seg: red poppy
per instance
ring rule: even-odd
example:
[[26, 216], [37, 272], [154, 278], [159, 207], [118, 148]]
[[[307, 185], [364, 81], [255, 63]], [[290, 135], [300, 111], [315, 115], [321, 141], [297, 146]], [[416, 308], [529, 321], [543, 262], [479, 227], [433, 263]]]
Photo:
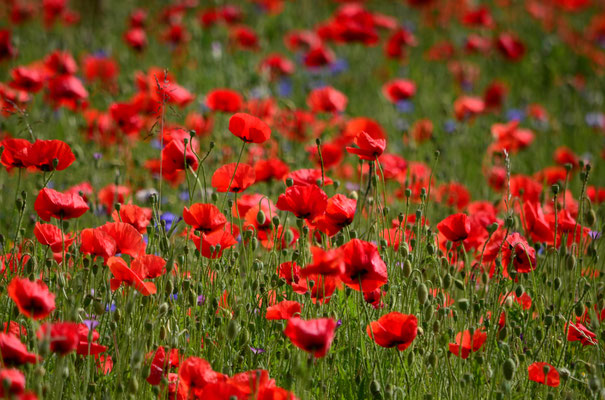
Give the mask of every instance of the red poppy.
[[492, 28], [494, 25], [494, 21], [489, 9], [485, 6], [481, 6], [474, 9], [468, 10], [462, 17], [462, 23], [467, 26], [476, 27]]
[[117, 253], [117, 244], [114, 238], [102, 229], [98, 228], [92, 229], [88, 228], [82, 230], [80, 234], [81, 245], [79, 250], [84, 254], [89, 254], [93, 256], [99, 256], [106, 260]]
[[295, 263], [297, 262], [289, 261], [290, 262], [285, 262], [279, 265], [277, 272], [278, 276], [286, 281], [286, 283], [290, 285], [295, 293], [302, 294], [307, 293], [307, 288], [304, 280], [300, 276], [301, 267]]
[[207, 94], [206, 99], [206, 104], [211, 110], [229, 113], [233, 113], [237, 112], [241, 109], [243, 104], [243, 100], [240, 94], [234, 90], [226, 89], [215, 89]]
[[123, 222], [115, 222], [111, 223], [107, 223], [99, 228], [96, 228], [106, 233], [115, 241], [117, 253], [127, 254], [135, 258], [145, 254], [146, 245], [141, 234], [131, 225]]
[[265, 318], [269, 320], [287, 320], [293, 317], [297, 314], [301, 313], [302, 306], [299, 302], [293, 301], [284, 300], [274, 305], [269, 307], [268, 306]]
[[366, 328], [366, 332], [370, 338], [374, 340], [380, 347], [391, 348], [397, 346], [398, 350], [402, 351], [408, 348], [416, 338], [418, 322], [416, 316], [403, 314], [395, 311], [387, 314], [379, 318], [378, 321], [372, 321]]
[[223, 251], [237, 244], [237, 241], [229, 231], [217, 230], [208, 234], [202, 234], [201, 238], [196, 235], [192, 235], [192, 238], [196, 247], [204, 257], [213, 259], [222, 257]]
[[336, 326], [336, 322], [331, 318], [324, 318], [308, 320], [303, 320], [297, 317], [289, 319], [286, 327], [284, 333], [290, 340], [293, 344], [303, 350], [313, 354], [317, 358], [325, 356], [330, 347], [333, 340]]
[[82, 63], [84, 75], [88, 81], [98, 80], [102, 83], [113, 83], [119, 72], [119, 67], [116, 61], [109, 56], [101, 55], [86, 55]]
[[498, 81], [494, 81], [485, 89], [483, 97], [486, 108], [494, 110], [498, 110], [501, 108], [508, 90], [507, 86], [503, 83]]
[[568, 163], [572, 165], [574, 169], [579, 167], [579, 158], [569, 147], [563, 146], [559, 146], [561, 147], [556, 148], [553, 154], [553, 158], [556, 163], [560, 165], [564, 165]]
[[118, 289], [123, 282], [127, 286], [132, 286], [145, 297], [156, 293], [157, 290], [155, 284], [151, 282], [144, 282], [142, 277], [129, 268], [125, 261], [121, 258], [117, 257], [110, 257], [107, 261], [107, 265], [111, 271], [114, 277], [110, 281], [111, 290], [114, 291]]
[[462, 96], [455, 100], [454, 105], [454, 112], [457, 120], [464, 120], [475, 116], [484, 112], [485, 110], [485, 103], [483, 99], [476, 97]]
[[93, 329], [92, 334], [86, 325], [81, 323], [82, 324], [78, 324], [78, 344], [76, 350], [77, 354], [85, 356], [90, 355], [97, 355], [106, 351], [108, 348], [97, 343], [100, 337], [100, 335], [97, 331]]
[[11, 73], [12, 81], [8, 84], [11, 88], [28, 92], [29, 93], [37, 93], [44, 87], [44, 76], [40, 68], [19, 66], [21, 67], [12, 68]]
[[128, 196], [130, 195], [130, 189], [126, 186], [111, 184], [104, 187], [99, 191], [97, 196], [99, 203], [105, 207], [107, 214], [111, 214], [111, 213], [114, 208], [115, 203], [123, 204]]
[[512, 266], [517, 273], [528, 273], [536, 268], [536, 250], [519, 234], [515, 232], [506, 238], [506, 242], [502, 247], [502, 263], [505, 269], [504, 276], [508, 276], [508, 268], [512, 261]]
[[37, 363], [41, 357], [33, 353], [29, 353], [26, 346], [21, 342], [19, 338], [10, 334], [6, 334], [2, 332], [0, 335], [0, 347], [1, 365], [6, 366], [17, 366], [29, 363]]
[[7, 289], [9, 297], [14, 301], [21, 313], [30, 318], [38, 320], [47, 317], [55, 308], [55, 295], [51, 293], [46, 285], [43, 281], [39, 280], [35, 282], [17, 277], [13, 277]]
[[41, 326], [37, 333], [38, 338], [41, 339], [47, 338], [50, 343], [50, 350], [62, 356], [69, 354], [77, 349], [79, 342], [79, 333], [78, 335], [79, 324], [71, 322], [60, 322], [56, 323], [47, 323]]
[[189, 169], [197, 170], [198, 166], [198, 160], [196, 156], [189, 145], [186, 146], [185, 143], [177, 140], [171, 140], [164, 148], [161, 154], [163, 171], [169, 174], [178, 171]]
[[195, 130], [196, 137], [200, 137], [205, 136], [211, 133], [213, 128], [214, 121], [212, 117], [203, 115], [195, 112], [190, 112], [187, 116], [185, 120], [185, 125], [188, 131]]
[[230, 37], [241, 49], [256, 50], [259, 48], [259, 43], [258, 35], [254, 31], [254, 30], [246, 26], [240, 25], [231, 28], [230, 33]]
[[287, 174], [289, 173], [289, 169], [288, 165], [278, 158], [272, 158], [265, 160], [260, 160], [255, 163], [254, 168], [256, 176], [256, 182], [270, 181], [271, 179], [280, 180], [284, 179]]
[[328, 113], [343, 112], [347, 105], [348, 99], [343, 93], [330, 86], [324, 87], [312, 90], [307, 99], [307, 104], [313, 112], [324, 112]]
[[553, 387], [558, 387], [560, 383], [560, 377], [559, 373], [556, 368], [549, 364], [545, 362], [535, 362], [528, 366], [528, 376], [530, 380]]
[[412, 127], [411, 132], [412, 137], [416, 143], [422, 143], [426, 141], [430, 140], [433, 134], [433, 129], [434, 129], [432, 121], [428, 119], [421, 119], [416, 122]]
[[468, 358], [471, 352], [477, 352], [483, 345], [487, 338], [487, 334], [480, 329], [476, 329], [471, 337], [469, 330], [466, 330], [457, 334], [455, 339], [455, 343], [449, 343], [449, 350], [451, 353], [464, 359]]
[[22, 372], [17, 369], [0, 369], [0, 381], [2, 384], [0, 387], [0, 398], [14, 398], [25, 399], [25, 396], [19, 396], [25, 391], [25, 387], [26, 383], [25, 376]]
[[165, 374], [164, 369], [167, 363], [165, 351], [164, 347], [160, 346], [156, 351], [150, 366], [150, 371], [149, 375], [146, 379], [148, 383], [155, 386], [159, 385], [161, 381]]
[[264, 121], [252, 115], [245, 113], [236, 113], [229, 119], [229, 131], [242, 140], [247, 143], [263, 143], [269, 139], [271, 135], [271, 129]]
[[20, 324], [15, 321], [10, 321], [9, 323], [5, 322], [4, 322], [2, 326], [3, 326], [2, 332], [18, 337], [25, 336], [27, 336], [27, 330], [24, 326]]
[[223, 227], [227, 222], [226, 218], [215, 205], [209, 204], [195, 203], [190, 208], [184, 207], [183, 216], [184, 221], [194, 229], [205, 233], [209, 233], [217, 230]]
[[268, 73], [268, 74], [272, 79], [281, 76], [290, 75], [294, 72], [295, 66], [290, 60], [277, 53], [275, 53], [267, 56], [260, 64], [259, 69]]
[[231, 163], [220, 167], [215, 171], [212, 177], [211, 184], [216, 190], [218, 192], [228, 192], [226, 191], [237, 193], [242, 192], [255, 183], [256, 176], [253, 167], [247, 164], [239, 163]]
[[336, 58], [333, 52], [327, 47], [323, 45], [317, 45], [309, 50], [304, 56], [303, 61], [306, 67], [313, 68], [323, 67], [334, 63]]
[[413, 97], [416, 92], [416, 85], [412, 81], [404, 79], [395, 79], [385, 84], [382, 88], [382, 92], [385, 97], [392, 103], [396, 103]]
[[358, 147], [346, 147], [347, 152], [358, 155], [360, 159], [364, 160], [375, 161], [384, 151], [386, 147], [386, 139], [378, 139], [374, 138], [364, 131], [360, 131], [355, 137], [354, 142]]
[[136, 51], [141, 52], [147, 45], [147, 36], [145, 31], [142, 28], [135, 27], [128, 29], [124, 34], [123, 38], [127, 45]]
[[[67, 143], [59, 140], [36, 140], [27, 151], [27, 158], [28, 166], [32, 166], [41, 171], [51, 171], [55, 170], [60, 171], [65, 169], [71, 165], [75, 160], [75, 157]], [[55, 166], [55, 162], [58, 164]]]
[[48, 96], [55, 109], [63, 106], [75, 111], [87, 107], [86, 99], [88, 98], [88, 93], [81, 81], [76, 77], [72, 75], [60, 75], [49, 80], [47, 84]]
[[437, 201], [444, 205], [448, 207], [454, 207], [458, 210], [462, 210], [469, 204], [470, 200], [470, 194], [466, 187], [459, 183], [455, 182], [451, 182], [449, 183], [445, 183], [439, 186], [436, 191], [436, 195]]
[[345, 271], [341, 276], [342, 281], [348, 286], [355, 290], [364, 291], [362, 292], [372, 291], [386, 284], [388, 280], [387, 267], [381, 257], [375, 244], [357, 239], [352, 239], [342, 247], [345, 266]]
[[225, 381], [227, 377], [220, 373], [213, 371], [211, 365], [206, 360], [196, 357], [188, 357], [182, 364], [179, 369], [179, 378], [192, 394], [196, 396], [201, 393], [206, 386]]
[[496, 40], [496, 45], [501, 54], [507, 58], [512, 61], [518, 61], [522, 59], [526, 51], [525, 45], [520, 41], [518, 37], [511, 33], [501, 33]]
[[350, 199], [341, 194], [337, 194], [328, 199], [326, 209], [324, 214], [313, 221], [315, 228], [325, 233], [329, 236], [332, 236], [348, 225], [352, 223], [355, 215], [357, 202], [355, 199]]
[[411, 31], [410, 31], [405, 28], [399, 28], [392, 33], [387, 40], [385, 44], [385, 53], [388, 58], [395, 59], [405, 59], [406, 55], [406, 46], [415, 46], [417, 43], [416, 39]]
[[529, 235], [534, 242], [540, 243], [553, 244], [554, 238], [554, 233], [550, 228], [545, 216], [542, 208], [539, 203], [527, 201], [523, 203], [522, 223], [525, 229], [525, 233]]
[[458, 213], [449, 216], [436, 225], [440, 233], [444, 235], [446, 239], [452, 242], [456, 242], [464, 240], [468, 237], [471, 231], [471, 224], [466, 214]]
[[36, 238], [42, 245], [49, 246], [54, 253], [63, 251], [63, 248], [67, 249], [75, 240], [75, 237], [71, 235], [63, 234], [59, 228], [51, 224], [41, 224], [37, 221], [33, 232]]
[[345, 264], [344, 266], [342, 251], [339, 249], [324, 250], [320, 247], [312, 246], [310, 249], [312, 254], [313, 260], [311, 264], [309, 264], [304, 268], [300, 270], [300, 276], [304, 278], [305, 277], [314, 274], [318, 274], [332, 276], [339, 276], [344, 272]]
[[139, 105], [132, 103], [112, 103], [109, 108], [109, 114], [111, 118], [119, 128], [125, 135], [135, 135], [142, 129], [144, 121], [138, 114], [140, 111]]
[[34, 208], [41, 220], [48, 222], [52, 218], [61, 219], [65, 220], [79, 217], [87, 211], [89, 207], [81, 196], [74, 194], [64, 194], [55, 190], [47, 188], [43, 188], [38, 194], [34, 203]]
[[4, 148], [1, 156], [0, 161], [9, 171], [13, 168], [22, 168], [29, 166], [27, 155], [32, 143], [24, 139], [12, 138], [8, 138], [0, 141], [0, 146]]
[[567, 340], [571, 342], [575, 341], [579, 341], [584, 346], [592, 345], [596, 345], [598, 342], [596, 338], [596, 334], [587, 329], [585, 326], [580, 323], [575, 324], [569, 323], [567, 331]]
[[[293, 171], [285, 177], [286, 179], [291, 178], [294, 186], [299, 185], [301, 186], [312, 185], [318, 186], [321, 185], [322, 177], [322, 173], [321, 169], [298, 169], [300, 170]], [[333, 180], [326, 176], [323, 177], [324, 185], [329, 185], [333, 184]]]
[[152, 215], [152, 210], [149, 208], [144, 208], [131, 204], [124, 204], [120, 206], [119, 214], [117, 210], [114, 210], [112, 214], [112, 219], [116, 222], [123, 222], [133, 226], [138, 231], [142, 234], [146, 233], [146, 229], [150, 222]]
[[2, 61], [15, 57], [18, 53], [17, 49], [13, 46], [11, 37], [12, 33], [9, 29], [0, 29], [0, 61]]
[[323, 214], [327, 206], [327, 196], [321, 188], [315, 185], [304, 186], [296, 185], [287, 188], [285, 192], [279, 196], [276, 206], [279, 210], [292, 212], [298, 218], [312, 220]]
[[159, 256], [151, 254], [146, 254], [131, 260], [131, 269], [142, 279], [152, 279], [162, 275], [166, 273], [166, 260]]

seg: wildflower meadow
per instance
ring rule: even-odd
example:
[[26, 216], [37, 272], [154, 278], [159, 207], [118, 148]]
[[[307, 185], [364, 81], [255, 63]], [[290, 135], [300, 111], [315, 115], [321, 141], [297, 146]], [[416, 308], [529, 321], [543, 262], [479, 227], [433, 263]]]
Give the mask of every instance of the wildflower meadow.
[[605, 399], [605, 1], [589, 0], [0, 0], [0, 399], [332, 400], [365, 399]]

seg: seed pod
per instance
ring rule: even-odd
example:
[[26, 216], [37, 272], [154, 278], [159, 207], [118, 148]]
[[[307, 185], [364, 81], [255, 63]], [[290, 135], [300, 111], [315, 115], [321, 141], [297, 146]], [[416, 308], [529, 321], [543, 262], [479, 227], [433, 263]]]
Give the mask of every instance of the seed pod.
[[423, 282], [422, 284], [418, 286], [417, 293], [417, 297], [421, 305], [425, 303], [427, 301], [429, 292], [427, 287]]
[[514, 373], [515, 375], [516, 366], [514, 362], [511, 358], [508, 358], [503, 364], [502, 366], [505, 379], [509, 381], [513, 379]]

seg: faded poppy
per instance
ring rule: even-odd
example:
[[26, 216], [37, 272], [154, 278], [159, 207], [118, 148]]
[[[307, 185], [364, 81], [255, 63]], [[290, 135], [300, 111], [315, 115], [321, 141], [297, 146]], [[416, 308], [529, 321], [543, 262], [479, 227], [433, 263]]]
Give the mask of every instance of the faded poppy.
[[14, 277], [9, 284], [7, 289], [9, 297], [13, 300], [22, 314], [30, 318], [37, 320], [47, 317], [55, 308], [55, 295], [50, 292], [46, 284], [40, 280], [34, 282], [27, 279], [23, 279], [19, 277]]
[[528, 366], [528, 378], [533, 381], [546, 385], [553, 387], [558, 387], [560, 383], [560, 377], [559, 373], [556, 368], [549, 364], [545, 362], [535, 362]]
[[366, 332], [370, 338], [374, 340], [379, 346], [387, 348], [396, 347], [400, 351], [407, 349], [416, 338], [418, 322], [416, 316], [403, 314], [395, 311], [382, 316], [376, 321], [372, 321], [366, 328]]
[[375, 244], [357, 239], [352, 239], [342, 247], [343, 254], [345, 265], [345, 271], [341, 276], [342, 281], [348, 286], [355, 290], [366, 292], [375, 290], [388, 282], [387, 267], [381, 257]]
[[263, 143], [269, 139], [271, 135], [271, 129], [264, 121], [252, 115], [245, 113], [236, 113], [229, 119], [229, 131], [242, 140], [247, 143]]
[[231, 192], [238, 193], [243, 191], [255, 183], [256, 177], [253, 167], [247, 164], [239, 163], [231, 163], [220, 167], [215, 171], [212, 177], [211, 184], [216, 190], [218, 192]]
[[289, 319], [286, 327], [284, 333], [290, 340], [293, 344], [303, 350], [313, 354], [317, 358], [325, 356], [330, 347], [333, 340], [336, 326], [336, 322], [331, 318], [325, 318], [306, 320], [296, 317]]
[[292, 212], [298, 218], [311, 220], [323, 214], [327, 206], [327, 196], [322, 189], [315, 185], [303, 186], [295, 185], [286, 189], [285, 193], [279, 196], [276, 206], [279, 210]]

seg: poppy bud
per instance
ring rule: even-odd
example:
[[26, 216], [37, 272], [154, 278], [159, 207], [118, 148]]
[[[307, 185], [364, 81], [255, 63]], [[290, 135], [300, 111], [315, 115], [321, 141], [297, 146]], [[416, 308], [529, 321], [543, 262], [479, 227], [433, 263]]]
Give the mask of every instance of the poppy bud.
[[410, 261], [406, 259], [402, 267], [402, 272], [404, 276], [406, 278], [410, 276], [412, 271], [412, 266]]
[[293, 186], [294, 184], [294, 182], [292, 178], [290, 177], [289, 176], [286, 180], [286, 186], [289, 187]]
[[114, 312], [113, 318], [115, 322], [119, 322], [121, 319], [121, 311], [118, 309], [117, 308]]
[[381, 391], [381, 387], [380, 383], [376, 380], [373, 380], [370, 385], [370, 392], [371, 392], [373, 396], [380, 397]]
[[555, 196], [558, 195], [560, 189], [559, 185], [555, 183], [551, 186], [551, 190], [552, 192]]
[[558, 291], [561, 286], [562, 281], [561, 281], [560, 277], [556, 277], [554, 281], [554, 289]]
[[504, 376], [506, 380], [511, 381], [515, 373], [516, 367], [515, 363], [514, 362], [511, 358], [509, 358], [503, 363], [502, 367]]
[[250, 242], [250, 245], [253, 250], [256, 250], [258, 247], [258, 239], [255, 237], [253, 237]]
[[416, 219], [416, 223], [419, 224], [421, 223], [422, 210], [421, 209], [417, 209], [415, 213]]
[[584, 304], [582, 302], [578, 302], [580, 303], [577, 303], [574, 309], [574, 311], [577, 317], [581, 317], [584, 314], [585, 308]]
[[494, 222], [486, 227], [487, 230], [490, 235], [494, 233], [498, 228], [499, 226], [497, 222]]
[[448, 289], [450, 288], [452, 282], [452, 278], [450, 274], [448, 273], [443, 277], [442, 282], [442, 288], [447, 290]]
[[409, 247], [407, 243], [405, 241], [404, 243], [400, 245], [399, 251], [401, 255], [403, 258], [407, 258], [409, 254]]
[[521, 297], [525, 291], [522, 285], [518, 285], [516, 289], [515, 290], [515, 294], [517, 297]]
[[436, 250], [434, 245], [433, 243], [429, 243], [427, 246], [427, 251], [429, 255], [434, 255]]
[[458, 300], [458, 307], [459, 307], [461, 311], [465, 312], [468, 311], [469, 307], [469, 300], [465, 298], [463, 298]]
[[440, 328], [440, 324], [438, 320], [435, 320], [432, 327], [433, 333], [437, 334], [439, 332]]
[[231, 340], [235, 339], [237, 336], [239, 332], [240, 328], [236, 320], [231, 319], [229, 322], [227, 329], [227, 337]]
[[165, 339], [167, 335], [167, 330], [165, 326], [161, 326], [159, 332], [159, 336], [161, 340], [165, 340]]
[[24, 203], [22, 199], [21, 198], [17, 198], [15, 201], [15, 204], [17, 211], [21, 211], [24, 207]]
[[165, 302], [161, 304], [158, 309], [158, 313], [161, 315], [163, 315], [167, 313], [169, 307], [168, 303], [165, 303]]
[[211, 200], [213, 203], [217, 202], [219, 197], [217, 193], [215, 192], [214, 191], [211, 195]]
[[411, 197], [412, 193], [412, 192], [410, 188], [406, 188], [405, 191], [405, 195], [407, 198]]
[[422, 284], [418, 286], [417, 293], [417, 297], [421, 305], [425, 303], [427, 301], [428, 297], [428, 290], [427, 286], [423, 283]]
[[455, 280], [454, 281], [455, 285], [458, 289], [463, 290], [464, 290], [464, 282], [462, 280], [458, 279], [457, 279]]
[[350, 234], [350, 238], [352, 239], [356, 239], [358, 235], [357, 236], [357, 231], [353, 230], [352, 230], [348, 233]]
[[256, 219], [259, 225], [263, 226], [266, 222], [266, 216], [263, 210], [260, 210], [257, 214]]
[[593, 227], [596, 221], [596, 215], [594, 210], [593, 209], [589, 209], [584, 215], [584, 218], [587, 225], [587, 226], [592, 227]]
[[424, 311], [423, 317], [425, 321], [430, 321], [430, 320], [434, 313], [434, 308], [431, 306], [433, 305], [430, 305], [426, 307]]
[[173, 292], [173, 284], [172, 280], [168, 280], [166, 283], [165, 290], [166, 290], [166, 294], [170, 296]]

